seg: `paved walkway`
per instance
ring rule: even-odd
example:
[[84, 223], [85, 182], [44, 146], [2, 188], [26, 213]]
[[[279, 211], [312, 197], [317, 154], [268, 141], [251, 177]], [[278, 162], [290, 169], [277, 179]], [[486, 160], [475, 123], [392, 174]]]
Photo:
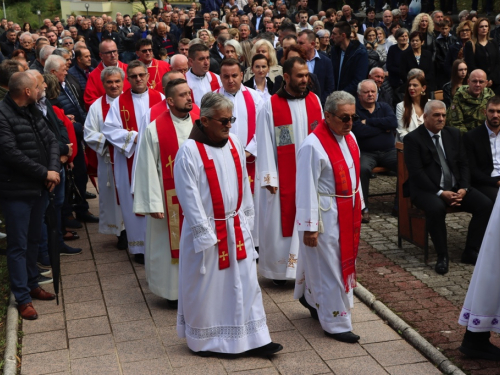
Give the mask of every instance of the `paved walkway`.
[[[437, 369], [362, 303], [356, 300], [353, 312], [354, 331], [362, 336], [360, 343], [353, 345], [340, 343], [325, 337], [318, 322], [310, 318], [308, 312], [293, 297], [293, 284], [278, 288], [267, 280], [260, 279], [269, 326], [273, 341], [283, 344], [284, 350], [271, 358], [200, 358], [189, 352], [184, 339], [178, 339], [176, 332], [176, 311], [168, 308], [163, 300], [150, 293], [146, 284], [144, 267], [132, 262], [126, 252], [115, 250], [116, 239], [112, 236], [97, 234], [98, 224], [91, 224], [79, 232], [82, 238], [70, 245], [83, 247], [83, 255], [62, 258], [61, 304], [57, 306], [54, 301], [35, 301], [34, 305], [40, 316], [37, 321], [23, 321], [22, 374], [107, 374], [153, 375], [158, 374], [224, 374], [228, 373], [268, 375], [273, 374], [390, 374], [434, 375], [440, 373]], [[97, 200], [91, 200], [91, 211], [97, 213]]]

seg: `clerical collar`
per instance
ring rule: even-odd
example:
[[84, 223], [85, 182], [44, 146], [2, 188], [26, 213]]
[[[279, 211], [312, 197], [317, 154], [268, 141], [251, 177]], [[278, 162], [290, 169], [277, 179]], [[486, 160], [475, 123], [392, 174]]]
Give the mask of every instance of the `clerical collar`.
[[296, 96], [291, 95], [286, 89], [286, 85], [284, 84], [278, 91], [276, 94], [280, 97], [281, 97], [288, 100], [299, 99], [303, 99], [309, 94], [309, 90], [307, 87], [306, 90], [302, 95]]
[[222, 141], [217, 143], [213, 141], [208, 137], [204, 131], [204, 128], [200, 120], [196, 120], [188, 139], [192, 139], [196, 141], [207, 145], [213, 147], [221, 148], [225, 146], [228, 141], [228, 139], [226, 139]]
[[117, 98], [113, 98], [107, 95], [107, 94], [105, 95], [106, 97], [106, 103], [110, 104]]
[[132, 90], [131, 91], [132, 94], [134, 95], [141, 96], [147, 93], [148, 92], [147, 88], [143, 93], [137, 93]]
[[192, 67], [190, 70], [191, 74], [195, 76], [196, 77], [197, 77], [201, 79], [205, 77], [206, 76], [206, 72], [204, 75], [200, 76], [198, 75], [193, 72]]
[[182, 118], [176, 116], [176, 114], [175, 116], [171, 110], [170, 113], [173, 118], [174, 119], [178, 119], [180, 121], [184, 121], [188, 119], [189, 119], [190, 115], [189, 111], [186, 116]]

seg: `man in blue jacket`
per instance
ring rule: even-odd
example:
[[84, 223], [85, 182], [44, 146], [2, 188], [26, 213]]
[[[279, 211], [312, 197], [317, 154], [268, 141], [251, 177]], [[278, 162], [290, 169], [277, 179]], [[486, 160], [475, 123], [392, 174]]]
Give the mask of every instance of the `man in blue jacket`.
[[365, 47], [358, 41], [350, 41], [351, 27], [347, 22], [342, 21], [335, 24], [332, 33], [332, 39], [335, 45], [331, 50], [331, 57], [335, 82], [336, 85], [335, 90], [348, 92], [356, 97], [357, 87], [358, 83], [365, 79], [368, 73], [368, 55]]
[[221, 8], [222, 0], [201, 0], [199, 1], [202, 6], [202, 13], [209, 13], [215, 10], [218, 14]]

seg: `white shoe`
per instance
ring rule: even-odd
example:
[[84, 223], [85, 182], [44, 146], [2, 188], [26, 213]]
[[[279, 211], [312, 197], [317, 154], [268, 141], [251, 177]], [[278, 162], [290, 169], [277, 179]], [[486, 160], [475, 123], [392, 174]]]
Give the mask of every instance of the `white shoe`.
[[1, 233], [0, 231], [0, 239], [3, 239], [7, 237], [8, 236], [4, 233]]

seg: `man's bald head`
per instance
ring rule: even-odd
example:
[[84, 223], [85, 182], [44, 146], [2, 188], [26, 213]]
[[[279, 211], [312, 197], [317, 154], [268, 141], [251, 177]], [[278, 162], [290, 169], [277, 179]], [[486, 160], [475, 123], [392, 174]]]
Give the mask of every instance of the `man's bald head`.
[[162, 86], [164, 90], [168, 83], [168, 82], [172, 81], [176, 79], [185, 79], [185, 78], [184, 74], [180, 72], [175, 70], [171, 70], [163, 75], [162, 80]]
[[186, 74], [186, 73], [189, 68], [188, 63], [188, 59], [185, 55], [179, 54], [175, 54], [171, 59], [170, 63], [172, 70], [173, 70]]
[[36, 79], [30, 74], [26, 72], [17, 72], [19, 73], [14, 73], [9, 81], [8, 89], [11, 96], [17, 102], [18, 99], [22, 106], [23, 105], [31, 104], [36, 102], [38, 93], [37, 88], [38, 84]]

